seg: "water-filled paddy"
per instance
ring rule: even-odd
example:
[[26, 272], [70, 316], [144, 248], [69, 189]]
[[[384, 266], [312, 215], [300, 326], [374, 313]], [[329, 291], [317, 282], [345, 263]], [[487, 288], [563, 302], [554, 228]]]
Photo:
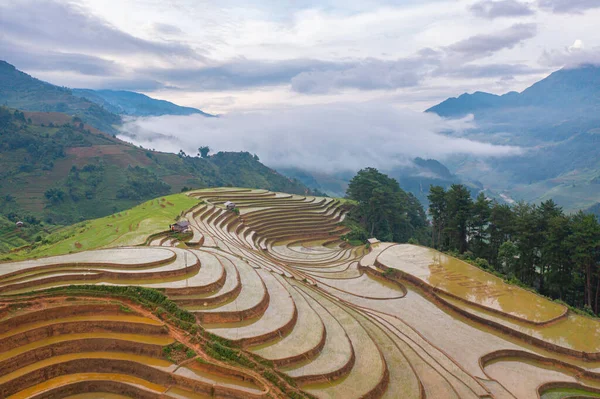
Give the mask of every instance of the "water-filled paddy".
[[225, 376], [223, 375], [205, 371], [200, 367], [194, 363], [190, 363], [188, 366], [179, 368], [174, 374], [216, 385], [234, 389], [255, 394], [259, 394], [263, 391], [254, 382], [237, 378]]
[[88, 393], [73, 395], [69, 396], [63, 399], [130, 399], [126, 396], [125, 396], [117, 394], [108, 393], [97, 392], [93, 393]]
[[79, 253], [17, 262], [5, 263], [0, 263], [0, 276], [8, 273], [25, 271], [26, 269], [66, 264], [75, 267], [86, 267], [92, 264], [96, 266], [104, 265], [108, 268], [115, 269], [106, 264], [116, 264], [118, 268], [124, 268], [151, 263], [157, 263], [169, 261], [176, 255], [169, 249], [155, 247], [151, 248], [146, 247], [144, 248], [120, 248], [90, 251]]
[[556, 388], [545, 391], [541, 395], [541, 399], [552, 399], [585, 398], [600, 398], [600, 393], [587, 390], [583, 389], [569, 388]]
[[[458, 260], [421, 247], [383, 243], [370, 247], [352, 247], [340, 240], [342, 210], [336, 206], [339, 200], [275, 194], [262, 190], [226, 190], [210, 189], [193, 192], [207, 202], [184, 215], [197, 229], [194, 238], [205, 237], [204, 246], [188, 252], [188, 265], [198, 256], [202, 265], [185, 274], [185, 251], [173, 248], [178, 257], [154, 266], [127, 260], [117, 267], [82, 264], [74, 268], [50, 267], [41, 271], [27, 270], [18, 277], [0, 278], [0, 286], [50, 277], [65, 278], [58, 285], [68, 284], [72, 274], [120, 271], [130, 277], [108, 281], [99, 275], [94, 284], [133, 284], [165, 289], [165, 295], [186, 309], [195, 310], [203, 328], [250, 346], [251, 351], [279, 364], [278, 368], [319, 398], [353, 399], [368, 394], [382, 381], [386, 367], [391, 380], [381, 399], [420, 398], [421, 390], [428, 398], [471, 399], [488, 397], [518, 399], [536, 397], [536, 386], [547, 381], [576, 381], [569, 373], [511, 358], [491, 363], [482, 370], [481, 357], [501, 350], [530, 351], [549, 358], [553, 357], [591, 371], [600, 371], [600, 361], [591, 362], [560, 355], [472, 319], [474, 315], [501, 323], [507, 327], [557, 345], [588, 352], [596, 351], [600, 345], [598, 322], [564, 313], [565, 308], [534, 294], [503, 283], [500, 279]], [[9, 360], [21, 353], [36, 353], [68, 340], [79, 340], [90, 348], [89, 338], [120, 339], [130, 347], [139, 341], [156, 356], [156, 347], [173, 341], [162, 328], [144, 326], [156, 336], [114, 333], [71, 334], [38, 338], [0, 356]], [[260, 395], [262, 385], [207, 372], [194, 358], [179, 366], [160, 359], [138, 359], [141, 363], [207, 383]], [[203, 398], [179, 387], [138, 385], [126, 376], [103, 374], [96, 378], [126, 379], [128, 383], [174, 399]], [[383, 272], [387, 268], [377, 265], [376, 261], [421, 280], [405, 288], [365, 271], [358, 265]], [[81, 316], [26, 324], [15, 330], [21, 332], [70, 321], [91, 321], [101, 331], [100, 320], [111, 321], [111, 316]], [[234, 200], [242, 210], [240, 217], [223, 209], [224, 200]], [[91, 358], [118, 358], [118, 353], [97, 354], [89, 350], [81, 355]], [[166, 246], [184, 245], [172, 237], [152, 242]], [[135, 279], [135, 272], [155, 271], [157, 278]], [[564, 399], [566, 391], [545, 393], [543, 399]], [[0, 308], [4, 313], [4, 321], [23, 312]], [[35, 368], [63, 360], [60, 356], [40, 362]], [[162, 324], [131, 315], [131, 322]], [[95, 394], [75, 395], [72, 399], [99, 399]], [[440, 297], [459, 307], [461, 312], [440, 303]], [[172, 251], [154, 246], [148, 250]], [[106, 329], [110, 331], [120, 328], [119, 324]], [[550, 320], [555, 321], [546, 326], [538, 326]]]
[[380, 254], [377, 259], [383, 265], [391, 268], [400, 270], [417, 278], [435, 289], [443, 291], [470, 302], [520, 318], [527, 321], [538, 323], [554, 320], [564, 314], [567, 309], [563, 306], [519, 287], [507, 284], [501, 279], [476, 267], [454, 258], [428, 248], [410, 245], [396, 245], [387, 249]]
[[441, 294], [442, 298], [452, 304], [462, 307], [472, 313], [485, 319], [491, 320], [523, 333], [543, 340], [559, 346], [589, 353], [595, 353], [600, 352], [600, 320], [580, 315], [570, 312], [566, 317], [548, 325], [538, 326], [512, 319], [504, 318], [500, 315], [486, 311], [480, 308], [467, 305], [455, 299]]
[[511, 357], [509, 358], [503, 358], [492, 362], [485, 366], [486, 373], [512, 391], [516, 395], [518, 399], [525, 399], [536, 397], [538, 389], [542, 385], [553, 382], [580, 383], [588, 385], [596, 389], [600, 389], [600, 381], [587, 379], [578, 375], [573, 375], [568, 371], [530, 359]]
[[144, 317], [132, 315], [87, 315], [85, 316], [77, 316], [53, 319], [54, 320], [47, 320], [24, 324], [16, 328], [11, 329], [6, 333], [0, 335], [0, 339], [20, 333], [42, 327], [44, 327], [59, 323], [82, 322], [89, 322], [96, 321], [100, 322], [104, 321], [108, 322], [113, 321], [131, 323], [137, 323], [155, 325], [162, 325], [164, 323]]
[[141, 378], [123, 374], [101, 373], [76, 373], [57, 377], [49, 379], [40, 384], [34, 386], [21, 391], [14, 395], [9, 396], [7, 399], [28, 399], [36, 394], [69, 384], [84, 381], [115, 381], [142, 387], [156, 393], [164, 392], [167, 387], [152, 383]]

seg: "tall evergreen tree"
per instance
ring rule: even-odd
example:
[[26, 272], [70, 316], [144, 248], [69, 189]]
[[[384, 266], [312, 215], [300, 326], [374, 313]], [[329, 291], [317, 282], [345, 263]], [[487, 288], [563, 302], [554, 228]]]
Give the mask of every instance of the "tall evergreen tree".
[[470, 249], [476, 258], [484, 258], [488, 255], [489, 239], [489, 233], [488, 229], [490, 220], [491, 210], [490, 206], [491, 200], [487, 199], [484, 193], [480, 192], [472, 206], [472, 209], [470, 221], [470, 232], [471, 242]]
[[481, 192], [473, 202], [467, 188], [460, 185], [454, 185], [447, 191], [440, 187], [431, 187], [429, 195], [430, 205], [429, 212], [433, 222], [432, 241], [436, 248], [461, 252], [461, 256], [472, 259], [483, 258], [498, 271], [512, 279], [517, 278], [521, 282], [553, 298], [559, 298], [574, 306], [599, 314], [600, 310], [600, 223], [596, 217], [582, 212], [569, 216], [552, 200], [542, 202], [539, 206], [520, 202], [512, 206], [489, 201]]
[[440, 186], [431, 186], [429, 196], [428, 194], [429, 206], [429, 213], [432, 219], [432, 244], [434, 248], [439, 249], [445, 248], [442, 239], [445, 227], [447, 214], [446, 192], [444, 188]]
[[414, 238], [423, 243], [428, 243], [427, 222], [425, 212], [416, 197], [403, 191], [396, 180], [391, 178], [374, 168], [366, 168], [358, 172], [350, 182], [347, 191], [347, 197], [358, 202], [358, 206], [352, 211], [350, 217], [361, 225], [365, 229], [368, 236], [377, 238], [384, 241], [407, 242], [410, 238]]
[[595, 306], [595, 311], [598, 312], [597, 305], [598, 290], [594, 293], [593, 279], [598, 276], [598, 268], [600, 244], [600, 228], [598, 220], [595, 216], [584, 213], [580, 211], [573, 218], [573, 233], [570, 240], [573, 247], [573, 259], [577, 267], [584, 277], [584, 306], [591, 308]]
[[445, 229], [448, 235], [451, 247], [457, 249], [461, 253], [467, 252], [468, 246], [468, 225], [471, 213], [472, 201], [470, 193], [466, 186], [458, 184], [453, 184], [446, 194], [447, 202], [447, 225]]

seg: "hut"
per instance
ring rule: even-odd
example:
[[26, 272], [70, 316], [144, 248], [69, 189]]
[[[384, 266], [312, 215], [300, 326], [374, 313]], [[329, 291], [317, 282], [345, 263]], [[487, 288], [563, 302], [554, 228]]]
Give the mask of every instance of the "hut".
[[17, 221], [15, 225], [16, 225], [17, 228], [20, 228], [24, 226], [24, 222], [20, 221]]
[[224, 204], [227, 210], [234, 210], [236, 208], [236, 204], [234, 202], [230, 201], [226, 201]]
[[188, 231], [191, 227], [189, 221], [185, 220], [172, 224], [169, 226], [171, 231], [176, 232], [184, 232]]

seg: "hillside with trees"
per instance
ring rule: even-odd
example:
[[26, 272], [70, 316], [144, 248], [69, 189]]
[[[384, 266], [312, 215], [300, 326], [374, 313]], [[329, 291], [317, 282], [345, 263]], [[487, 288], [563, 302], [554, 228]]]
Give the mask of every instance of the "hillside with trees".
[[498, 274], [513, 282], [534, 288], [542, 294], [595, 314], [600, 314], [600, 224], [595, 216], [582, 212], [567, 214], [552, 200], [545, 201], [538, 205], [520, 202], [512, 206], [491, 201], [482, 192], [473, 200], [467, 188], [461, 185], [453, 185], [448, 191], [438, 186], [431, 186], [429, 197], [430, 205], [429, 211], [432, 221], [431, 239], [434, 248], [456, 254]]
[[63, 114], [32, 113], [0, 107], [0, 161], [3, 166], [0, 170], [0, 214], [13, 223], [19, 220], [35, 220], [36, 224], [63, 225], [100, 217], [126, 209], [151, 198], [188, 189], [218, 186], [241, 186], [304, 194], [309, 190], [300, 183], [283, 176], [260, 163], [257, 157], [249, 153], [220, 152], [202, 157], [183, 153], [175, 154], [157, 152], [131, 145], [82, 122], [78, 117], [69, 117]]
[[372, 236], [382, 241], [390, 241], [403, 243], [411, 241], [425, 244], [429, 243], [428, 225], [423, 207], [417, 198], [412, 194], [401, 189], [397, 181], [373, 168], [366, 168], [361, 170], [353, 177], [348, 186], [346, 197], [357, 203], [350, 212], [346, 222], [352, 230], [346, 237], [347, 239], [364, 241]]
[[564, 68], [555, 72], [521, 92], [511, 92], [500, 96], [488, 93], [478, 92], [448, 99], [426, 111], [448, 118], [460, 118], [471, 114], [474, 119], [474, 127], [463, 132], [465, 138], [496, 144], [518, 146], [524, 150], [512, 156], [483, 159], [475, 157], [456, 156], [444, 161], [453, 172], [466, 181], [479, 181], [490, 192], [504, 193], [507, 197], [528, 202], [541, 202], [551, 198], [569, 212], [588, 208], [596, 204], [600, 195], [600, 165], [598, 151], [600, 140], [600, 65], [582, 65], [576, 68]]

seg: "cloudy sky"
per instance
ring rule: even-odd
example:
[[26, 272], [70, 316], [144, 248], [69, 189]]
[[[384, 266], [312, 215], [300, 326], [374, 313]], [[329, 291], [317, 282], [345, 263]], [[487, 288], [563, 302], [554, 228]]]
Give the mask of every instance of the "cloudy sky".
[[529, 149], [483, 143], [447, 133], [478, 129], [473, 120], [449, 121], [421, 111], [450, 97], [477, 90], [499, 93], [521, 90], [559, 68], [586, 62], [600, 62], [600, 0], [252, 0], [0, 0], [0, 58], [43, 80], [70, 87], [133, 90], [221, 116], [217, 118], [167, 116], [130, 120], [122, 127], [123, 139], [157, 150], [195, 154], [198, 146], [209, 145], [214, 151], [250, 151], [271, 167], [297, 167], [323, 172], [354, 170], [371, 165], [384, 169], [410, 162], [415, 156], [443, 160], [458, 154], [486, 158], [521, 154]]
[[208, 1], [200, 0], [2, 0], [0, 4], [0, 57], [33, 75], [53, 83], [73, 87], [128, 89], [220, 114], [240, 111], [339, 102], [381, 102], [422, 110], [446, 98], [466, 91], [483, 90], [499, 93], [522, 89], [555, 69], [578, 62], [600, 60], [600, 0], [377, 0], [373, 1], [341, 0], [249, 1], [233, 0]]

